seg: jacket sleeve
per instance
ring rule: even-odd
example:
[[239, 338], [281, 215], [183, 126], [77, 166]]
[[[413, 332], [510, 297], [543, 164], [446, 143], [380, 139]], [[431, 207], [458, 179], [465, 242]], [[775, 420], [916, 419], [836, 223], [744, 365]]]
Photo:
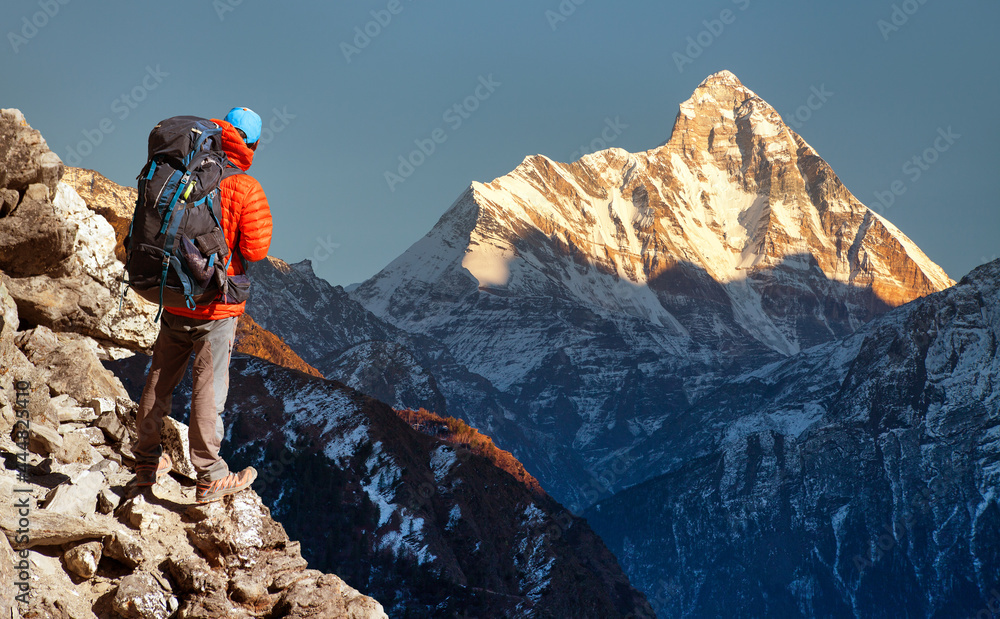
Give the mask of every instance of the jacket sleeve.
[[271, 241], [272, 233], [272, 218], [267, 199], [261, 186], [257, 180], [248, 175], [242, 175], [238, 177], [244, 186], [242, 207], [238, 226], [239, 230], [239, 252], [248, 261], [258, 261], [264, 259], [267, 255]]

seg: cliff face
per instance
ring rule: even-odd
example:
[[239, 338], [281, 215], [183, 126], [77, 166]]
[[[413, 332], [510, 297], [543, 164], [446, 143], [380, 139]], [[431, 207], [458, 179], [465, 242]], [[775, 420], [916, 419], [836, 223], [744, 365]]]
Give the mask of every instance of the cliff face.
[[1000, 391], [996, 377], [1000, 376], [1000, 260], [979, 267], [951, 289], [925, 297], [878, 318], [848, 337], [732, 379], [647, 440], [638, 457], [624, 459], [620, 468], [632, 480], [646, 479], [651, 471], [666, 471], [593, 506], [585, 515], [619, 557], [633, 582], [645, 590], [660, 617], [730, 616], [835, 617], [990, 617], [1000, 605]]
[[[3, 199], [0, 235], [0, 449], [5, 461], [0, 480], [6, 499], [0, 509], [0, 615], [15, 617], [130, 618], [203, 617], [386, 617], [379, 604], [355, 591], [336, 576], [308, 569], [297, 542], [292, 542], [252, 490], [208, 506], [194, 506], [193, 472], [186, 455], [186, 427], [168, 419], [164, 441], [175, 462], [173, 475], [150, 491], [136, 492], [129, 484], [135, 405], [119, 380], [101, 363], [149, 347], [155, 335], [154, 309], [130, 296], [119, 311], [115, 282], [123, 266], [114, 257], [115, 231], [102, 216], [89, 209], [72, 188], [61, 182], [62, 165], [17, 110], [1, 110], [0, 115], [0, 193]], [[26, 604], [14, 597], [25, 590], [29, 593]]]

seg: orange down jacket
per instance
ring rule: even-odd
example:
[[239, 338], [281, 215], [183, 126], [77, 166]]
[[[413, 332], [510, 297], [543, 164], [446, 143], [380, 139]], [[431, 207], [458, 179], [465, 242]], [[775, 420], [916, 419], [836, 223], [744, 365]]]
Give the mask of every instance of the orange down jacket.
[[[268, 202], [260, 183], [249, 174], [238, 174], [225, 178], [220, 184], [222, 224], [229, 248], [235, 253], [228, 269], [228, 275], [242, 274], [244, 269], [239, 256], [249, 261], [259, 261], [267, 256], [272, 234], [272, 220]], [[235, 128], [224, 120], [211, 119], [223, 128], [222, 140], [224, 149], [230, 162], [245, 172], [252, 164], [254, 153], [245, 143]], [[244, 314], [245, 304], [225, 304], [214, 302], [206, 306], [199, 306], [194, 310], [183, 308], [165, 308], [172, 314], [202, 319], [215, 320]]]

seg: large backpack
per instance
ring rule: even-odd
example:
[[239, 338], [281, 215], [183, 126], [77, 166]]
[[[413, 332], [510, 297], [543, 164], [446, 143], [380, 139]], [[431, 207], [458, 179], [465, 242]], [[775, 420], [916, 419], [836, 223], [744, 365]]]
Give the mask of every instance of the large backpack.
[[161, 121], [149, 134], [147, 162], [138, 176], [138, 196], [130, 229], [125, 241], [128, 285], [146, 300], [159, 304], [158, 320], [163, 307], [186, 307], [190, 309], [210, 303], [221, 295], [228, 300], [229, 286], [227, 270], [233, 254], [228, 247], [221, 222], [221, 204], [219, 184], [224, 177], [242, 171], [228, 164], [221, 140], [222, 128], [210, 120], [191, 116], [178, 116]]

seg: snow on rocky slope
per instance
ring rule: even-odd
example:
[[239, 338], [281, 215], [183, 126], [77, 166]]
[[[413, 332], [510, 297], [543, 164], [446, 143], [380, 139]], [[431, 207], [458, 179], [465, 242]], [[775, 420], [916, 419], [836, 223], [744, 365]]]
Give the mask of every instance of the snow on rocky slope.
[[901, 307], [861, 327], [855, 334], [729, 380], [622, 459], [623, 483], [645, 479], [654, 471], [666, 471], [593, 506], [585, 515], [620, 558], [633, 583], [643, 589], [661, 617], [740, 616], [820, 617], [987, 617], [1000, 606], [1000, 418], [1000, 260], [979, 267], [952, 288]]
[[[518, 445], [498, 428], [497, 439], [527, 461], [534, 450], [547, 451], [549, 462], [583, 459], [584, 471], [533, 470], [555, 495], [575, 506], [587, 503], [580, 489], [591, 485], [602, 460], [640, 440], [727, 376], [849, 334], [881, 312], [949, 286], [954, 283], [899, 230], [857, 201], [810, 145], [785, 125], [774, 109], [725, 70], [706, 79], [680, 108], [671, 137], [663, 146], [639, 154], [610, 148], [565, 165], [542, 156], [529, 157], [514, 171], [489, 183], [472, 183], [428, 234], [350, 295], [379, 317], [408, 332], [428, 336], [444, 344], [459, 363], [487, 380], [508, 399], [507, 408], [531, 439]], [[477, 425], [488, 424], [488, 414], [451, 410]]]

